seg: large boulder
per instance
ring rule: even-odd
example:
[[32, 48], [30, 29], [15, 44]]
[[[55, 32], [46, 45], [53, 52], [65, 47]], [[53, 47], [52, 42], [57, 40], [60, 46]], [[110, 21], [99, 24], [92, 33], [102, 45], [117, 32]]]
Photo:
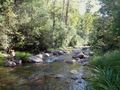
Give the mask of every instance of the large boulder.
[[14, 61], [6, 60], [5, 62], [5, 66], [8, 67], [15, 67], [17, 65]]
[[72, 58], [77, 59], [89, 59], [89, 55], [84, 54], [84, 52], [79, 52], [81, 53], [76, 53], [72, 55]]
[[60, 50], [55, 50], [57, 51], [52, 51], [52, 54], [55, 55], [60, 56], [58, 55], [63, 55], [67, 52]]
[[43, 54], [39, 54], [35, 55], [35, 57], [43, 59], [44, 58]]
[[72, 54], [74, 55], [72, 56], [74, 59], [78, 58], [82, 59], [85, 58], [83, 53], [81, 52], [79, 53]]
[[30, 63], [42, 63], [43, 61], [43, 55], [41, 54], [37, 54], [39, 55], [31, 56], [29, 57], [28, 60]]
[[43, 53], [43, 58], [42, 56], [43, 60], [49, 59], [48, 58], [52, 55], [49, 53]]

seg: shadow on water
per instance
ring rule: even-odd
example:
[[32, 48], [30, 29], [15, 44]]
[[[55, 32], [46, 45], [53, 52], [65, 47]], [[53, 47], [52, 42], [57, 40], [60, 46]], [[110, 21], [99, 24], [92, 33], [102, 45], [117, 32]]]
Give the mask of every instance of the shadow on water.
[[[63, 62], [58, 62], [60, 63], [54, 62], [56, 63], [44, 64], [29, 64], [21, 66], [14, 68], [0, 68], [0, 90], [85, 90], [86, 84], [84, 80], [82, 79], [81, 78], [81, 70], [80, 65], [74, 64], [67, 64]], [[76, 71], [75, 70], [79, 72], [79, 74], [70, 73], [71, 69], [72, 70]]]

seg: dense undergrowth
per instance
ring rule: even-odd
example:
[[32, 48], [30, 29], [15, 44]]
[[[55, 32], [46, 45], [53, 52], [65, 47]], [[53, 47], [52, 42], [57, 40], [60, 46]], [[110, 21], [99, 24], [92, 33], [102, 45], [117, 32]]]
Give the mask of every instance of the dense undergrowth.
[[120, 90], [120, 51], [118, 50], [114, 50], [116, 51], [109, 52], [101, 56], [97, 56], [93, 57], [93, 60], [91, 62], [93, 75], [91, 76], [94, 76], [90, 79], [91, 89], [92, 90]]

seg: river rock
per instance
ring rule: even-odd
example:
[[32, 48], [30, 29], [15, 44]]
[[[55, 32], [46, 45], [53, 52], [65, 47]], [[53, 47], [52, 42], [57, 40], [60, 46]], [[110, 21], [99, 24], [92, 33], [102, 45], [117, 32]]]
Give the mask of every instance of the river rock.
[[72, 58], [77, 59], [89, 59], [89, 55], [87, 55], [82, 52], [81, 52], [77, 54], [74, 54], [72, 57]]
[[35, 56], [30, 56], [28, 59], [29, 62], [34, 63], [42, 63], [43, 61], [43, 55], [40, 54]]
[[44, 53], [43, 56], [46, 57], [50, 57], [50, 54], [48, 53]]
[[22, 64], [22, 60], [18, 59], [20, 60], [14, 60], [15, 63], [21, 65]]
[[58, 55], [63, 55], [67, 52], [65, 52], [61, 50], [55, 50], [57, 51], [52, 51], [52, 54], [55, 55], [60, 56]]
[[64, 78], [64, 75], [60, 74], [57, 74], [53, 77], [58, 78]]
[[47, 53], [43, 53], [43, 58], [42, 56], [43, 60], [45, 60], [51, 56], [51, 54]]
[[39, 54], [34, 56], [42, 59], [44, 58], [43, 54]]
[[80, 53], [76, 53], [71, 57], [75, 59], [78, 58], [82, 59], [86, 57], [85, 56], [82, 52]]
[[5, 62], [5, 66], [8, 67], [15, 67], [17, 65], [14, 61], [6, 60]]
[[76, 60], [66, 60], [68, 61], [64, 61], [69, 64], [73, 64], [76, 63]]
[[70, 73], [73, 74], [78, 74], [78, 71], [76, 70], [71, 70]]

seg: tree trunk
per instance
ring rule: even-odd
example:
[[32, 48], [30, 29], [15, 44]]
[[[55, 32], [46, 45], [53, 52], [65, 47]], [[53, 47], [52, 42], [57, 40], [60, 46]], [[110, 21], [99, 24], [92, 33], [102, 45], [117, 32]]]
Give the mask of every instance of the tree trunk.
[[65, 17], [64, 13], [65, 5], [65, 0], [63, 0], [63, 4], [61, 17], [61, 21], [64, 22], [65, 22], [64, 17]]
[[65, 21], [65, 25], [68, 26], [68, 16], [69, 10], [70, 0], [67, 0], [66, 11]]
[[55, 8], [56, 0], [53, 0], [52, 3], [53, 6], [52, 9], [53, 10], [52, 13], [53, 25], [53, 48], [55, 47], [55, 43], [54, 40], [55, 42], [54, 38], [55, 40], [54, 36], [55, 26], [56, 23], [55, 18]]

